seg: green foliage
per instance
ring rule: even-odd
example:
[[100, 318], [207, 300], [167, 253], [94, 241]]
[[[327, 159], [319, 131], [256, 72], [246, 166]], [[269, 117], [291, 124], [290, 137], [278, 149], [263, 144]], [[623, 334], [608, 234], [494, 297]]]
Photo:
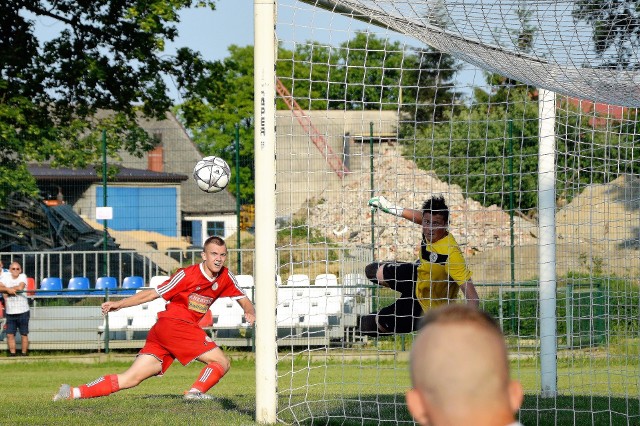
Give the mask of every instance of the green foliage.
[[[537, 133], [537, 103], [529, 101], [531, 89], [523, 85], [511, 87], [502, 85], [496, 88], [494, 94], [475, 89], [473, 104], [462, 108], [454, 115], [448, 115], [446, 121], [430, 123], [419, 129], [416, 135], [415, 146], [405, 144], [405, 154], [415, 156], [418, 167], [427, 170], [434, 170], [441, 179], [462, 187], [469, 196], [486, 206], [493, 205], [508, 206], [509, 192], [510, 159], [513, 161], [513, 168], [515, 203], [520, 209], [526, 210], [536, 205], [537, 169], [538, 165], [537, 152], [538, 148]], [[509, 125], [510, 116], [513, 124], [511, 132]]]
[[463, 95], [455, 90], [453, 79], [460, 68], [459, 64], [450, 56], [427, 46], [422, 50], [415, 50], [415, 59], [411, 59], [402, 65], [406, 68], [411, 67], [413, 62], [417, 62], [417, 69], [409, 68], [403, 72], [403, 87], [401, 110], [409, 118], [402, 124], [401, 132], [403, 137], [407, 137], [414, 132], [413, 126], [419, 127], [426, 123], [435, 123], [444, 121], [446, 116], [457, 114], [461, 107], [459, 101]]
[[599, 128], [596, 120], [590, 123], [591, 117], [581, 113], [576, 107], [568, 105], [562, 110], [558, 110], [558, 116], [556, 120], [557, 144], [558, 153], [557, 158], [557, 186], [560, 190], [557, 195], [569, 200], [578, 194], [569, 191], [579, 191], [587, 185], [594, 183], [606, 183], [615, 179], [622, 174], [630, 174], [635, 175], [640, 172], [640, 164], [637, 160], [640, 150], [638, 132], [640, 128], [636, 117], [627, 117], [605, 129]]
[[[443, 122], [428, 123], [416, 132], [415, 145], [405, 142], [405, 155], [413, 157], [420, 168], [434, 171], [443, 180], [460, 186], [473, 199], [485, 206], [495, 205], [509, 209], [509, 193], [514, 191], [515, 208], [527, 212], [537, 208], [538, 158], [538, 114], [537, 91], [533, 88], [519, 84], [495, 74], [490, 74], [486, 77], [491, 89], [487, 92], [476, 87], [471, 105], [462, 107]], [[640, 170], [640, 164], [635, 160], [640, 154], [638, 143], [638, 120], [633, 117], [628, 117], [604, 129], [598, 127], [597, 121], [589, 121], [588, 117], [570, 105], [564, 105], [556, 111], [557, 182], [558, 197], [572, 200], [586, 184], [611, 182], [621, 174], [637, 174]], [[510, 180], [513, 176], [513, 188]]]
[[595, 52], [602, 62], [598, 67], [605, 68], [637, 70], [640, 65], [637, 61], [637, 52], [640, 45], [640, 11], [637, 0], [581, 0], [575, 2], [572, 13], [575, 21], [583, 21], [591, 25]]
[[[571, 338], [573, 347], [588, 346], [605, 343], [609, 340], [620, 340], [637, 335], [639, 328], [639, 311], [640, 301], [638, 288], [627, 280], [618, 278], [570, 273], [559, 281], [556, 305], [557, 326], [556, 330], [562, 344], [567, 344], [567, 327], [570, 322], [572, 329]], [[534, 340], [539, 338], [539, 294], [538, 290], [509, 292], [506, 285], [503, 291], [502, 313], [496, 294], [483, 300], [482, 308], [497, 318], [502, 317], [505, 336]], [[523, 285], [536, 287], [538, 282], [516, 284], [518, 288]], [[571, 307], [570, 313], [567, 306]]]
[[[418, 71], [417, 55], [405, 55], [400, 42], [391, 42], [363, 32], [358, 32], [353, 38], [335, 47], [323, 45], [313, 42], [299, 44], [293, 52], [280, 48], [277, 72], [282, 82], [294, 96], [302, 109], [330, 109], [345, 110], [396, 109], [400, 99], [401, 87], [409, 85], [408, 76]], [[283, 104], [279, 104], [278, 108], [287, 108]], [[418, 79], [414, 75], [413, 82]]]
[[[139, 0], [127, 2], [99, 1], [90, 2], [40, 0], [27, 2], [5, 1], [0, 8], [0, 24], [3, 30], [0, 40], [2, 52], [0, 62], [0, 201], [13, 191], [34, 194], [37, 190], [33, 178], [24, 178], [24, 165], [29, 162], [49, 162], [54, 166], [79, 167], [100, 164], [102, 155], [101, 132], [106, 130], [109, 156], [116, 159], [119, 149], [138, 156], [153, 147], [154, 141], [136, 125], [136, 120], [141, 116], [163, 118], [172, 104], [165, 82], [165, 76], [177, 81], [182, 96], [188, 100], [205, 98], [211, 94], [204, 89], [205, 83], [215, 80], [216, 67], [201, 60], [200, 55], [183, 47], [175, 58], [163, 54], [165, 42], [175, 40], [179, 10], [196, 5], [214, 8], [214, 0]], [[47, 40], [37, 38], [36, 30], [42, 18], [55, 21], [59, 32]]]

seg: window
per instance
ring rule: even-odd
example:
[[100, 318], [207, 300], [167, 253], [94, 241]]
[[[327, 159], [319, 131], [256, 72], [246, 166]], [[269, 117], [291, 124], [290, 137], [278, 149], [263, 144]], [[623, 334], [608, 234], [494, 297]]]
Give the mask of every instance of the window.
[[225, 237], [225, 225], [223, 221], [208, 221], [207, 224], [207, 234], [208, 236], [212, 236], [217, 235], [215, 236]]

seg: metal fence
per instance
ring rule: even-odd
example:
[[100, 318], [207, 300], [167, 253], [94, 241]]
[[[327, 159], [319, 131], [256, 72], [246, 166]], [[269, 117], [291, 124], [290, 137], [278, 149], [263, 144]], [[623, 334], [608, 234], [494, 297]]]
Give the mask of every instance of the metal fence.
[[[74, 277], [87, 277], [93, 284], [98, 277], [107, 276], [115, 277], [120, 286], [126, 276], [141, 276], [144, 283], [149, 283], [151, 277], [159, 275], [169, 275], [179, 267], [201, 262], [201, 249], [191, 250], [169, 250], [161, 255], [172, 260], [171, 267], [161, 266], [157, 261], [158, 253], [154, 251], [147, 252], [126, 250], [106, 251], [59, 251], [37, 252], [8, 252], [0, 253], [0, 257], [7, 266], [13, 260], [21, 262], [25, 275], [34, 279], [36, 286], [44, 279], [50, 277], [59, 277], [65, 285]], [[362, 248], [351, 249], [335, 247], [310, 247], [308, 248], [285, 248], [277, 249], [277, 255], [280, 275], [285, 280], [289, 274], [307, 274], [312, 278], [321, 273], [332, 272], [339, 276], [363, 271], [366, 264], [371, 261], [370, 249]], [[228, 249], [227, 267], [236, 274], [254, 275], [255, 256], [253, 249]]]

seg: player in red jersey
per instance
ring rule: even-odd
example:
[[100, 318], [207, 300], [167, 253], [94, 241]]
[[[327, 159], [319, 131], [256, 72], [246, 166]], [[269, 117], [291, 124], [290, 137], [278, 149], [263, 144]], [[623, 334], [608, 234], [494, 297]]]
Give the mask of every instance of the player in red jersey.
[[120, 374], [105, 375], [88, 384], [76, 388], [63, 383], [53, 401], [105, 396], [120, 390], [134, 387], [149, 377], [164, 374], [175, 358], [184, 366], [195, 360], [206, 365], [189, 391], [185, 392], [184, 398], [188, 400], [213, 399], [206, 392], [216, 384], [230, 369], [230, 360], [198, 324], [215, 300], [221, 297], [230, 297], [236, 300], [244, 310], [245, 318], [250, 325], [255, 322], [255, 311], [252, 303], [238, 286], [234, 275], [223, 265], [227, 255], [226, 245], [222, 238], [214, 236], [205, 241], [202, 254], [203, 262], [179, 270], [156, 289], [141, 291], [130, 297], [117, 301], [109, 301], [102, 304], [102, 314], [149, 302], [161, 297], [167, 301], [166, 310], [158, 314], [158, 320], [149, 332], [145, 344], [128, 370]]

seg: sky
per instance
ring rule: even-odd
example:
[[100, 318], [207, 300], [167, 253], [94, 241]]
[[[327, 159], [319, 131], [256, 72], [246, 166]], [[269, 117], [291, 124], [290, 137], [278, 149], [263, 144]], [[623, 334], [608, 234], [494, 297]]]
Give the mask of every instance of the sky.
[[[228, 56], [228, 46], [234, 44], [239, 46], [254, 45], [253, 14], [253, 0], [218, 0], [215, 11], [204, 8], [186, 10], [181, 13], [181, 22], [178, 26], [179, 38], [174, 45], [170, 45], [168, 53], [175, 47], [189, 47], [202, 53], [204, 58], [210, 60], [220, 60]], [[279, 22], [295, 22], [295, 25], [278, 25], [277, 35], [280, 39], [301, 41], [312, 39], [319, 42], [336, 45], [353, 37], [355, 31], [368, 29], [366, 24], [356, 20], [333, 14], [293, 0], [281, 0], [277, 12]], [[470, 84], [483, 85], [484, 80], [480, 71], [469, 65], [457, 76], [465, 93], [469, 92]], [[382, 34], [388, 34], [392, 40], [418, 47], [421, 43], [413, 39], [375, 27], [373, 30]]]
[[181, 47], [189, 47], [202, 53], [205, 59], [214, 60], [220, 60], [227, 56], [229, 45], [235, 44], [240, 46], [253, 45], [254, 41], [253, 20], [253, 0], [219, 0], [216, 5], [216, 10], [212, 11], [207, 8], [200, 8], [183, 11], [181, 17], [182, 22], [178, 24], [179, 38], [175, 44]]
[[[166, 54], [173, 54], [178, 47], [188, 47], [201, 53], [206, 60], [220, 60], [228, 56], [228, 47], [233, 44], [240, 46], [254, 45], [253, 14], [253, 0], [218, 0], [214, 12], [207, 8], [194, 8], [180, 12], [181, 22], [177, 24], [179, 37], [175, 42], [167, 45]], [[356, 31], [366, 29], [367, 25], [359, 21], [321, 10], [294, 0], [279, 0], [278, 21], [284, 23], [294, 22], [296, 25], [278, 25], [277, 34], [280, 39], [301, 41], [312, 40], [333, 45], [337, 45], [353, 37]], [[38, 18], [36, 25], [38, 34], [45, 39], [59, 33], [61, 24], [48, 18]], [[420, 42], [376, 27], [372, 29], [379, 35], [387, 34], [394, 40], [414, 46], [420, 46]], [[479, 82], [478, 71], [474, 69], [469, 69], [458, 75], [463, 86], [469, 86], [470, 82]], [[179, 101], [177, 92], [172, 82], [168, 82], [172, 97]]]

